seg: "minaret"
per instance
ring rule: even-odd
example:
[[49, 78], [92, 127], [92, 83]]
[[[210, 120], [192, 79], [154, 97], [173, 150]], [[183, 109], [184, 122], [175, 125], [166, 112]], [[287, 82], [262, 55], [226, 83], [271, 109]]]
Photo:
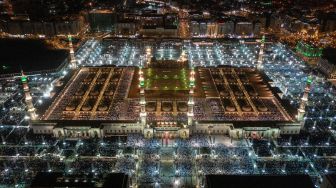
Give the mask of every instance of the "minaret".
[[147, 47], [146, 50], [146, 57], [147, 65], [151, 63], [152, 53], [152, 51], [150, 47]]
[[10, 0], [4, 0], [3, 3], [5, 10], [5, 12], [6, 10], [8, 15], [13, 15], [14, 13], [13, 12], [13, 8], [12, 4]]
[[308, 101], [308, 96], [311, 88], [312, 78], [310, 75], [307, 80], [306, 86], [304, 92], [303, 97], [302, 95], [300, 106], [298, 110], [297, 119], [298, 121], [302, 121], [305, 113], [305, 108]]
[[195, 73], [194, 68], [192, 68], [190, 73], [190, 77], [189, 92], [188, 109], [188, 115], [187, 113], [188, 119], [188, 126], [191, 126], [193, 122], [193, 118], [194, 114], [193, 112], [194, 100], [194, 95], [195, 79]]
[[34, 112], [36, 111], [33, 104], [32, 98], [30, 93], [30, 89], [29, 89], [27, 76], [23, 73], [23, 71], [20, 73], [22, 74], [21, 77], [21, 81], [22, 83], [25, 96], [25, 100], [27, 111], [29, 115], [31, 120], [35, 120], [37, 117], [36, 113]]
[[257, 68], [259, 70], [263, 68], [263, 58], [265, 43], [264, 45], [265, 41], [265, 35], [263, 35], [261, 42], [259, 53], [258, 55]]
[[146, 116], [147, 116], [145, 107], [146, 103], [145, 98], [145, 91], [144, 86], [145, 88], [143, 73], [141, 66], [139, 69], [139, 81], [140, 85], [139, 83], [140, 91], [140, 108], [141, 106], [140, 117], [142, 126], [145, 126], [146, 124]]
[[77, 62], [75, 58], [73, 46], [72, 41], [72, 36], [70, 35], [68, 35], [69, 47], [70, 51], [69, 56], [70, 62], [70, 66], [72, 69], [76, 69], [77, 67]]

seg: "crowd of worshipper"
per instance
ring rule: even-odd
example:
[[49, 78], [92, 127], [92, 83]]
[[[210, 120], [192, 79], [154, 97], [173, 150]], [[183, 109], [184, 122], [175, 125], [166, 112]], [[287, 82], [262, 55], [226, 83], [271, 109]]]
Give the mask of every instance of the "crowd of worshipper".
[[13, 91], [8, 91], [1, 94], [1, 98], [3, 97], [7, 99], [7, 100], [3, 102], [0, 106], [0, 124], [3, 125], [28, 125], [27, 121], [24, 121], [25, 115], [26, 115], [25, 110], [24, 97], [22, 93], [21, 92]]
[[133, 73], [134, 75], [134, 69], [124, 69], [123, 73], [120, 79], [117, 92], [114, 95], [114, 97], [112, 103], [112, 107], [108, 114], [108, 118], [112, 120], [118, 120], [122, 119], [133, 120], [139, 120], [139, 108], [137, 108], [139, 105], [139, 101], [131, 100], [127, 102], [123, 99], [127, 98], [128, 90], [130, 86], [132, 79], [131, 80]]
[[[134, 177], [137, 171], [139, 175], [136, 181], [144, 183], [153, 183], [162, 181], [160, 162], [167, 157], [161, 150], [167, 146], [159, 138], [145, 139], [142, 134], [130, 134], [126, 136], [117, 136], [101, 138], [81, 139], [76, 140], [63, 138], [56, 139], [49, 135], [33, 134], [31, 129], [24, 127], [19, 127], [2, 126], [0, 130], [2, 140], [0, 148], [2, 158], [0, 168], [4, 176], [0, 184], [10, 184], [22, 182], [29, 182], [37, 171], [53, 172], [57, 171], [68, 174], [85, 173], [98, 176], [110, 172], [122, 172]], [[336, 170], [336, 163], [332, 160], [336, 155], [335, 141], [333, 137], [320, 133], [311, 134], [307, 132], [300, 135], [289, 135], [276, 139], [259, 140], [248, 138], [238, 143], [242, 144], [226, 145], [218, 142], [210, 135], [195, 134], [188, 139], [175, 138], [171, 143], [173, 157], [169, 160], [173, 160], [174, 177], [190, 177], [196, 174], [291, 174], [299, 173], [311, 175], [315, 177], [321, 174], [329, 173]], [[68, 159], [72, 159], [70, 163]]]

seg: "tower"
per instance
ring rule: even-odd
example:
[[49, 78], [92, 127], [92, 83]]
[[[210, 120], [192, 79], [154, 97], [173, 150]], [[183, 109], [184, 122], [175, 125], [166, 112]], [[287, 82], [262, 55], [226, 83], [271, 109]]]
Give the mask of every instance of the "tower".
[[305, 113], [305, 108], [308, 101], [308, 96], [311, 89], [312, 78], [310, 75], [307, 80], [306, 86], [304, 92], [303, 97], [302, 95], [300, 106], [298, 110], [297, 119], [298, 121], [302, 121]]
[[261, 40], [261, 43], [259, 52], [258, 56], [257, 67], [258, 70], [262, 69], [263, 65], [262, 66], [263, 62], [263, 58], [265, 43], [264, 45], [265, 41], [265, 36], [264, 34]]
[[188, 126], [191, 126], [193, 122], [193, 118], [194, 114], [193, 112], [194, 100], [194, 95], [195, 79], [195, 75], [194, 68], [192, 68], [190, 74], [189, 92], [188, 109], [188, 114], [187, 112], [188, 120]]
[[35, 120], [37, 117], [36, 113], [34, 112], [36, 111], [33, 104], [32, 98], [30, 93], [30, 89], [29, 89], [27, 76], [22, 71], [21, 76], [21, 80], [23, 87], [25, 98], [25, 100], [27, 111], [29, 115], [31, 120]]
[[140, 85], [139, 83], [140, 91], [140, 117], [142, 126], [145, 126], [146, 124], [146, 118], [147, 116], [145, 107], [146, 103], [145, 98], [145, 91], [144, 86], [145, 88], [143, 73], [141, 66], [139, 69], [139, 81]]
[[75, 58], [73, 46], [72, 41], [72, 36], [70, 35], [68, 35], [69, 47], [70, 52], [69, 55], [70, 62], [70, 66], [72, 69], [76, 69], [77, 67], [77, 62]]

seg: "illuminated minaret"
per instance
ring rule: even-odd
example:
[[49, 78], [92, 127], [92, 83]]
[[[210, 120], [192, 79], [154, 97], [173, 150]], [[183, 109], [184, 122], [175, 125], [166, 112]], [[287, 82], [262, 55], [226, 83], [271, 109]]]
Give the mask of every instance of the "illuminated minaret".
[[265, 41], [265, 35], [263, 35], [261, 42], [260, 48], [258, 56], [258, 59], [257, 64], [258, 62], [257, 66], [257, 69], [262, 69], [263, 67], [263, 58], [265, 43], [264, 45]]
[[193, 112], [194, 100], [194, 95], [195, 79], [195, 73], [194, 68], [192, 68], [190, 73], [190, 77], [189, 92], [188, 109], [188, 115], [187, 113], [188, 119], [188, 126], [191, 126], [193, 122], [193, 118], [194, 114]]
[[146, 49], [146, 57], [145, 55], [147, 63], [148, 64], [152, 63], [151, 62], [151, 52], [152, 54], [151, 49], [152, 48], [148, 47]]
[[8, 15], [13, 15], [14, 13], [13, 12], [13, 8], [12, 4], [10, 0], [4, 0], [2, 3], [4, 8]]
[[69, 47], [70, 51], [69, 56], [70, 62], [70, 66], [72, 69], [76, 69], [77, 67], [77, 62], [75, 58], [73, 46], [72, 41], [72, 36], [70, 35], [68, 35]]
[[140, 85], [139, 83], [140, 91], [140, 105], [141, 109], [140, 114], [141, 123], [144, 127], [146, 124], [146, 116], [147, 116], [145, 107], [146, 103], [145, 98], [145, 90], [144, 88], [145, 86], [143, 72], [141, 66], [139, 69], [139, 81]]
[[298, 110], [297, 119], [298, 121], [302, 121], [304, 119], [305, 109], [306, 105], [308, 101], [308, 96], [311, 89], [312, 78], [310, 75], [307, 80], [306, 86], [304, 92], [303, 97], [302, 95], [300, 106]]
[[27, 76], [23, 73], [23, 71], [22, 70], [21, 81], [22, 83], [25, 96], [25, 100], [27, 111], [29, 115], [31, 120], [35, 120], [37, 117], [33, 103], [32, 98], [30, 93], [30, 89], [29, 89]]

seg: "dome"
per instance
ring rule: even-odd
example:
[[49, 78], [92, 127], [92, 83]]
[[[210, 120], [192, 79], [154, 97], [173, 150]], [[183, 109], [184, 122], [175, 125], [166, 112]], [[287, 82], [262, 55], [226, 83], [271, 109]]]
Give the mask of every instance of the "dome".
[[182, 112], [186, 112], [188, 109], [188, 105], [185, 103], [178, 103], [178, 110]]
[[148, 103], [148, 105], [146, 105], [146, 111], [152, 112], [155, 111], [155, 103]]
[[258, 93], [254, 91], [249, 91], [249, 93], [250, 95], [256, 97], [254, 96], [258, 96]]
[[220, 95], [224, 97], [228, 97], [229, 95], [230, 94], [226, 91], [222, 90], [221, 92], [220, 90]]
[[84, 95], [85, 91], [84, 93], [84, 90], [80, 89], [82, 90], [80, 90], [75, 93], [75, 95], [80, 96]]
[[85, 105], [82, 107], [82, 111], [90, 111], [92, 108], [92, 106], [90, 105]]
[[202, 82], [202, 85], [209, 85], [208, 82], [204, 82], [206, 81]]
[[74, 111], [75, 110], [75, 106], [73, 105], [69, 105], [65, 107], [67, 108], [64, 110], [69, 111]]
[[93, 90], [95, 91], [91, 91], [90, 94], [92, 96], [97, 96], [99, 94], [98, 90]]
[[264, 112], [268, 111], [268, 108], [264, 106], [258, 106], [257, 109], [262, 112]]
[[235, 107], [234, 107], [230, 105], [228, 106], [226, 106], [225, 109], [230, 112], [231, 112], [235, 111]]
[[98, 107], [98, 111], [107, 111], [108, 110], [108, 106], [106, 105], [102, 105]]
[[85, 82], [89, 82], [93, 80], [93, 75], [91, 75], [87, 76], [84, 80]]
[[252, 110], [253, 109], [249, 106], [246, 106], [246, 105], [242, 107], [242, 109], [243, 111], [248, 112]]
[[112, 96], [114, 94], [113, 90], [108, 90], [104, 92], [104, 95]]
[[172, 104], [170, 103], [163, 103], [162, 106], [162, 110], [166, 112], [168, 112], [172, 110]]

